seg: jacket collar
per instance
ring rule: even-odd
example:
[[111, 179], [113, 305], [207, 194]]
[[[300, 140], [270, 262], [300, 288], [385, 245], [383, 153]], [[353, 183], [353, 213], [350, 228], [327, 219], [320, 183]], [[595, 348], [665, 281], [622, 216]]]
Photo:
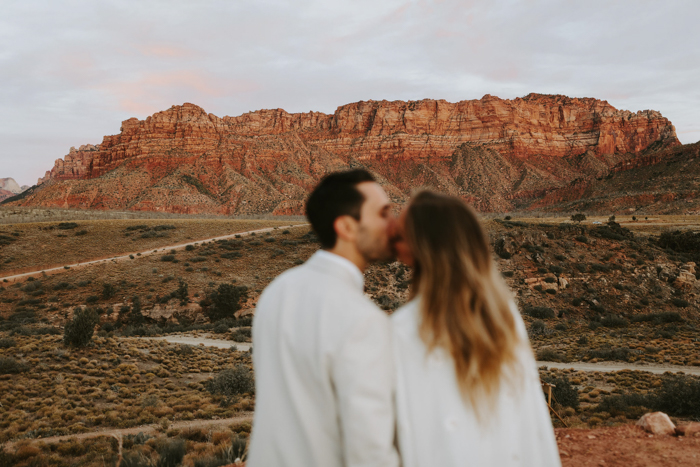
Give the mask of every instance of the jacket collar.
[[345, 258], [325, 250], [319, 250], [306, 262], [309, 266], [322, 271], [333, 275], [351, 284], [355, 288], [361, 292], [364, 290], [364, 275], [354, 263]]

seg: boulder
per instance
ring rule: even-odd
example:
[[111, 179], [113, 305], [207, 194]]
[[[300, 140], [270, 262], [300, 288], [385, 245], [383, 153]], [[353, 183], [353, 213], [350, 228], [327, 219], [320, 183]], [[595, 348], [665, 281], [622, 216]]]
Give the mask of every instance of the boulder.
[[674, 435], [676, 432], [676, 427], [666, 413], [658, 412], [644, 414], [636, 424], [648, 432], [657, 435]]

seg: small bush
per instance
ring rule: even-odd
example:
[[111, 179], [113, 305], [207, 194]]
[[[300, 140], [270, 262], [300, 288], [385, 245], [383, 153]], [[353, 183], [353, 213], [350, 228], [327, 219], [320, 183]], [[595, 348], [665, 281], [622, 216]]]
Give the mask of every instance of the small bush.
[[579, 236], [574, 237], [576, 241], [583, 243], [588, 243], [588, 239], [586, 236], [582, 235], [577, 235]]
[[188, 251], [193, 251], [195, 249], [194, 245], [186, 245], [185, 250]]
[[537, 360], [540, 361], [562, 362], [566, 362], [566, 356], [562, 353], [553, 349], [549, 348], [542, 348], [537, 351], [536, 356]]
[[254, 380], [252, 372], [245, 365], [237, 365], [236, 367], [224, 369], [211, 380], [206, 383], [206, 388], [211, 394], [223, 396], [225, 401], [237, 399], [241, 394], [249, 393], [254, 394]]
[[174, 261], [175, 257], [174, 255], [170, 254], [166, 255], [164, 255], [161, 257], [161, 261], [166, 262], [170, 262]]
[[534, 318], [541, 319], [550, 319], [555, 318], [555, 314], [554, 310], [548, 307], [526, 306], [524, 310], [526, 314]]
[[[633, 316], [631, 318], [631, 322], [652, 322], [656, 324], [663, 324], [681, 322], [685, 321], [678, 312], [660, 312], [658, 313], [652, 313]], [[647, 304], [648, 306], [648, 299]]]
[[0, 348], [10, 348], [15, 346], [16, 345], [16, 341], [14, 339], [10, 338], [0, 338]]
[[548, 383], [556, 386], [552, 389], [553, 400], [565, 407], [579, 408], [579, 397], [578, 392], [575, 387], [574, 388], [567, 377], [557, 378], [547, 377], [543, 377], [542, 380]]
[[24, 372], [28, 370], [29, 366], [25, 363], [18, 361], [11, 357], [0, 357], [0, 374], [15, 374]]
[[64, 344], [75, 347], [81, 347], [85, 346], [91, 341], [95, 327], [99, 321], [98, 315], [93, 309], [80, 309], [75, 312], [72, 320], [65, 325], [64, 332]]
[[88, 232], [87, 230], [80, 230], [75, 233], [76, 236], [83, 236], [89, 233]]
[[238, 286], [231, 284], [221, 284], [217, 289], [209, 294], [200, 304], [205, 308], [207, 313], [212, 321], [233, 317], [235, 312], [241, 309], [242, 305], [248, 300], [248, 288], [244, 286]]
[[546, 325], [543, 321], [539, 320], [534, 320], [529, 329], [529, 335], [532, 337], [546, 334]]
[[117, 291], [115, 286], [111, 284], [107, 283], [105, 283], [104, 285], [103, 283], [102, 298], [105, 299], [110, 299], [115, 296]]
[[608, 315], [603, 318], [600, 322], [602, 326], [609, 328], [615, 328], [626, 327], [630, 324], [625, 318], [615, 315]]
[[671, 298], [671, 303], [675, 306], [681, 308], [685, 308], [691, 305], [690, 304], [689, 302], [683, 299], [677, 298], [673, 298], [672, 300]]
[[78, 227], [78, 224], [74, 222], [63, 222], [58, 224], [57, 228], [63, 230], [67, 230], [74, 229]]
[[514, 272], [512, 271], [503, 271], [502, 274], [505, 277], [510, 278], [514, 276]]
[[595, 358], [600, 360], [613, 361], [628, 361], [629, 357], [632, 355], [632, 351], [628, 348], [618, 348], [614, 349], [604, 349], [590, 350], [587, 355], [591, 358]]
[[697, 418], [700, 417], [700, 379], [691, 376], [677, 375], [665, 376], [662, 381], [662, 386], [655, 391], [654, 396], [654, 409], [662, 411], [673, 416], [680, 416]]
[[574, 222], [579, 223], [586, 220], [586, 215], [582, 213], [578, 213], [571, 215], [571, 220]]

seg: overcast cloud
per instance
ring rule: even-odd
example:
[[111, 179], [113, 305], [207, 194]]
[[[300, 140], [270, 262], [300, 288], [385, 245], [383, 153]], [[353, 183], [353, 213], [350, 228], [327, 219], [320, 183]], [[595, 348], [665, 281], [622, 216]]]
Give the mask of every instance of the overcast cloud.
[[476, 99], [488, 94], [510, 99], [533, 92], [605, 99], [618, 109], [659, 111], [673, 122], [682, 143], [700, 141], [700, 3], [696, 0], [618, 0], [592, 1], [542, 0], [404, 1], [392, 0], [214, 1], [200, 0], [134, 1], [4, 0], [0, 26], [0, 177], [13, 177], [21, 184], [31, 185], [73, 146], [101, 142], [103, 136], [118, 133], [121, 121], [131, 117], [144, 118], [171, 105], [192, 102], [219, 116], [236, 115], [264, 108], [282, 108], [290, 112], [322, 111], [331, 114], [338, 106], [359, 100]]

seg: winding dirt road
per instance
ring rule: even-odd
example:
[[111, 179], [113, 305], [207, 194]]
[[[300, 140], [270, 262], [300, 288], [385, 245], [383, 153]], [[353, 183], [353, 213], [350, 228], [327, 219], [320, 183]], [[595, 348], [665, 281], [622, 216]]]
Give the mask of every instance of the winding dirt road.
[[572, 369], [580, 371], [591, 372], [599, 371], [602, 372], [610, 372], [626, 370], [651, 372], [649, 373], [662, 374], [667, 372], [676, 373], [682, 373], [700, 376], [700, 367], [689, 366], [667, 365], [642, 364], [618, 362], [607, 362], [589, 363], [581, 362], [565, 363], [555, 362], [537, 361], [538, 367], [545, 366], [549, 368], [564, 369]]

